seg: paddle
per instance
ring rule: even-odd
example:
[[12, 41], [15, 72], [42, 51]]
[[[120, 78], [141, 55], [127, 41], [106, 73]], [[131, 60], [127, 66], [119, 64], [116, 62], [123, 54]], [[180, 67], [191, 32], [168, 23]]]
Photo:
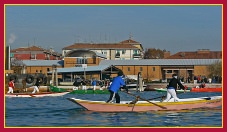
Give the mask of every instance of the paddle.
[[135, 100], [129, 103], [129, 104], [133, 104], [132, 111], [133, 111], [135, 105], [138, 101], [140, 97], [141, 96], [137, 96]]
[[163, 98], [167, 96], [165, 95], [163, 95], [161, 96], [149, 99], [147, 100], [152, 100], [160, 98]]
[[168, 109], [166, 107], [159, 105], [155, 103], [149, 101], [149, 100], [142, 98], [139, 96], [137, 96], [133, 94], [129, 93], [125, 91], [122, 92], [124, 92], [135, 97], [141, 98], [140, 99], [148, 102], [159, 107], [163, 109]]

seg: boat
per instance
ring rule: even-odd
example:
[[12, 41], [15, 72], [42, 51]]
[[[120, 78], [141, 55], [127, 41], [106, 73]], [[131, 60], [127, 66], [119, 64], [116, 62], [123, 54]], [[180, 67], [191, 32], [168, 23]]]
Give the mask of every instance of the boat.
[[[167, 88], [155, 88], [154, 87], [155, 91], [160, 92], [167, 92]], [[184, 92], [184, 90], [183, 89], [179, 89], [178, 88], [177, 93], [181, 93]], [[186, 92], [190, 92], [190, 90], [188, 89], [186, 90], [185, 91]]]
[[222, 92], [222, 87], [218, 88], [193, 88], [195, 87], [191, 88], [191, 90], [189, 91], [194, 92]]
[[89, 111], [104, 112], [128, 112], [132, 111], [136, 112], [153, 111], [157, 111], [162, 110], [160, 111], [177, 110], [195, 109], [200, 108], [214, 108], [222, 106], [222, 96], [214, 96], [210, 97], [203, 97], [193, 98], [179, 99], [179, 101], [175, 103], [173, 98], [168, 102], [152, 101], [144, 100], [140, 100], [135, 103], [134, 101], [122, 101], [119, 103], [107, 103], [104, 101], [96, 101], [86, 100], [74, 98], [65, 98], [67, 99]]
[[[71, 90], [63, 88], [55, 87], [57, 86], [50, 85], [50, 91], [55, 92], [70, 92], [70, 94], [109, 94], [109, 93], [108, 89], [104, 89], [100, 90], [100, 89], [93, 90], [92, 88], [88, 88], [87, 90], [77, 89], [79, 90]], [[136, 90], [136, 86], [138, 85], [135, 84], [127, 84], [126, 87], [130, 90]], [[146, 86], [147, 85], [144, 85], [144, 89]]]
[[94, 90], [91, 88], [90, 88], [86, 90], [79, 89], [77, 90], [69, 90], [64, 88], [60, 88], [52, 85], [50, 85], [50, 90], [53, 92], [69, 92], [69, 94], [109, 94], [109, 91], [106, 89], [101, 90], [99, 89]]
[[[127, 84], [126, 87], [130, 90], [140, 90], [139, 85], [134, 83], [130, 84]], [[143, 85], [143, 87], [142, 92], [147, 86], [147, 85]]]
[[72, 94], [109, 94], [109, 91], [105, 89], [106, 90], [101, 90], [97, 89], [95, 90], [91, 89], [83, 90], [78, 89], [80, 90], [74, 90], [69, 93]]
[[53, 96], [62, 96], [69, 93], [70, 92], [41, 92], [37, 93], [33, 93], [35, 94], [29, 93], [6, 93], [5, 96], [8, 97], [38, 97]]
[[71, 92], [73, 90], [64, 89], [66, 88], [61, 88], [51, 85], [50, 86], [50, 91], [53, 92]]

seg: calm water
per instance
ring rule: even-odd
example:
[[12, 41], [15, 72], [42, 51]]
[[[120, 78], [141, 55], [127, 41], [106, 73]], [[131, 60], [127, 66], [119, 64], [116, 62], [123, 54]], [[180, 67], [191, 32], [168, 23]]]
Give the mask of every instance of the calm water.
[[[208, 109], [204, 109], [177, 111], [173, 111], [141, 112], [133, 112], [111, 113], [106, 113], [86, 111], [79, 106], [71, 102], [66, 99], [68, 97], [74, 97], [83, 99], [100, 100], [107, 100], [109, 96], [108, 94], [89, 94], [85, 95], [73, 94], [69, 94], [59, 97], [26, 98], [6, 98], [5, 105], [5, 127], [222, 127], [222, 108]], [[222, 93], [184, 93], [182, 94], [178, 94], [179, 99], [180, 98], [212, 96], [220, 96]], [[147, 92], [130, 92], [138, 95], [143, 98], [147, 99], [157, 97], [162, 95], [165, 93], [160, 93], [153, 91]], [[135, 98], [125, 93], [120, 93], [121, 100], [132, 100]]]

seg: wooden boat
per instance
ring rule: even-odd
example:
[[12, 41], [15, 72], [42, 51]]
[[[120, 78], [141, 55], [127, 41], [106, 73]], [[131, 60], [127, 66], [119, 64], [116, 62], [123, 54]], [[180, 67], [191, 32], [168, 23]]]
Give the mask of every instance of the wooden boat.
[[222, 96], [214, 96], [210, 97], [205, 97], [193, 98], [179, 99], [179, 101], [177, 102], [172, 101], [175, 99], [171, 99], [169, 102], [151, 101], [138, 101], [135, 103], [130, 102], [132, 101], [122, 101], [119, 103], [107, 103], [104, 101], [97, 101], [85, 100], [73, 98], [67, 98], [68, 100], [73, 102], [87, 110], [91, 111], [106, 112], [127, 112], [134, 111], [138, 112], [149, 111], [155, 111], [162, 110], [160, 111], [171, 110], [183, 110], [187, 109], [206, 108], [213, 108], [217, 107], [222, 106]]
[[38, 93], [34, 93], [36, 94], [28, 93], [8, 93], [4, 95], [7, 97], [37, 97], [52, 96], [62, 96], [69, 93], [70, 92], [42, 92]]
[[[154, 87], [155, 91], [160, 92], [167, 92], [167, 88], [155, 88]], [[180, 93], [184, 92], [184, 90], [182, 89], [178, 89], [177, 92]], [[187, 89], [185, 92], [189, 92], [191, 91]]]
[[191, 90], [189, 91], [194, 92], [222, 92], [222, 88], [221, 87], [219, 88], [191, 88]]

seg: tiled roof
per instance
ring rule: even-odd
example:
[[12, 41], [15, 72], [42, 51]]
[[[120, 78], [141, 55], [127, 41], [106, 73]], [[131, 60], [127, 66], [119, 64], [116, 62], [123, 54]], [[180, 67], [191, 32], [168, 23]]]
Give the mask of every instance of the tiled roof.
[[12, 54], [13, 53], [24, 51], [44, 51], [42, 52], [47, 53], [58, 56], [61, 56], [61, 54], [56, 52], [51, 52], [51, 50], [47, 50], [37, 46], [33, 46], [29, 47], [20, 47], [16, 49], [11, 50]]
[[24, 51], [44, 51], [44, 49], [36, 46], [32, 46], [30, 47], [22, 47], [15, 49], [11, 50], [11, 52]]
[[115, 43], [101, 44], [97, 44], [81, 43], [77, 43], [72, 45], [62, 48], [64, 49], [62, 50], [65, 50], [70, 49], [68, 50], [75, 49], [92, 49], [90, 50], [95, 49], [139, 49], [134, 46], [130, 45], [124, 45], [119, 43]]
[[212, 51], [206, 50], [208, 51], [203, 51], [187, 52], [179, 52], [166, 58], [167, 59], [221, 59], [222, 57], [222, 51]]
[[140, 44], [140, 43], [134, 40], [130, 39], [122, 41], [119, 43], [128, 44], [136, 43]]

